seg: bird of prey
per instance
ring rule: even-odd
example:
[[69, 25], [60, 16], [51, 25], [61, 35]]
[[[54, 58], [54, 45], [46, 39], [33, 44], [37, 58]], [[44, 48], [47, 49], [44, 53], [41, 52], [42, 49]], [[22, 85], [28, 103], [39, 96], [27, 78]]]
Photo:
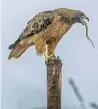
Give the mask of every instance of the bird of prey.
[[[35, 16], [28, 22], [26, 27], [15, 42], [11, 45], [9, 47], [12, 51], [10, 53], [8, 59], [15, 58], [19, 58], [24, 52], [27, 49], [31, 46], [35, 46], [36, 51], [38, 55], [42, 55], [44, 56], [46, 61], [51, 57], [56, 57], [55, 54], [55, 50], [57, 45], [61, 39], [68, 31], [72, 26], [72, 25], [76, 23], [80, 23], [86, 26], [86, 33], [88, 32], [88, 29], [85, 21], [83, 20], [86, 19], [89, 21], [89, 18], [82, 12], [78, 10], [69, 9], [65, 8], [58, 8], [60, 9], [56, 9], [48, 11], [41, 12], [39, 13]], [[93, 47], [94, 46], [92, 41], [91, 40], [88, 36], [88, 34], [86, 34], [87, 37], [92, 43]]]

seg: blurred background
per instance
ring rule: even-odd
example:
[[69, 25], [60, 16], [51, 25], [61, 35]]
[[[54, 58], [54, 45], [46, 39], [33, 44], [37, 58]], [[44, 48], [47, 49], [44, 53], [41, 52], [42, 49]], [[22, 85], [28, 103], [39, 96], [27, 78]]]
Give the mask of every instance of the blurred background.
[[94, 50], [91, 44], [87, 39], [85, 35], [85, 28], [80, 24], [75, 24], [71, 29], [62, 39], [58, 45], [56, 52], [57, 56], [59, 56], [63, 63], [62, 82], [62, 109], [69, 109], [73, 108], [76, 109], [80, 109], [80, 106], [78, 101], [69, 83], [68, 82], [68, 78], [71, 77], [73, 78], [81, 93], [85, 101], [85, 102], [87, 109], [91, 109], [89, 106], [89, 102], [93, 101], [97, 103], [98, 105], [98, 26], [98, 0], [73, 0], [75, 1], [69, 0], [2, 0], [2, 55], [2, 109], [32, 109], [38, 107], [42, 107], [46, 106], [47, 101], [46, 100], [46, 67], [44, 63], [44, 58], [36, 55], [36, 53], [34, 47], [29, 48], [19, 59], [15, 60], [16, 59], [8, 60], [9, 49], [8, 51], [8, 46], [14, 42], [18, 37], [25, 27], [27, 22], [36, 14], [41, 11], [49, 10], [57, 8], [70, 8], [80, 10], [82, 11], [89, 17], [90, 21], [88, 24], [89, 30], [89, 36], [93, 41], [95, 45], [95, 46]]

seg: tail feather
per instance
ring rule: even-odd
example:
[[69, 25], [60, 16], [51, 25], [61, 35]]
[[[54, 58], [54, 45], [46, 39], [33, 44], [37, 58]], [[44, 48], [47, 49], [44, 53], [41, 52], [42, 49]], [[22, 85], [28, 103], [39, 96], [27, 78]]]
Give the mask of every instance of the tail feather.
[[21, 47], [18, 43], [17, 45], [10, 53], [8, 57], [8, 59], [15, 58], [19, 58], [25, 51], [29, 46], [27, 44], [23, 47]]

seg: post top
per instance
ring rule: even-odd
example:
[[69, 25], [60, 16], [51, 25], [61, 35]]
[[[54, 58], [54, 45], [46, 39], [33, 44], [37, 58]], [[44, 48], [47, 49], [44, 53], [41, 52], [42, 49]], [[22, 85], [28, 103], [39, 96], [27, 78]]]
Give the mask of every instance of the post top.
[[62, 63], [59, 57], [56, 58], [52, 57], [50, 58], [49, 58], [48, 62], [46, 62], [44, 63], [48, 66], [53, 65], [62, 65]]

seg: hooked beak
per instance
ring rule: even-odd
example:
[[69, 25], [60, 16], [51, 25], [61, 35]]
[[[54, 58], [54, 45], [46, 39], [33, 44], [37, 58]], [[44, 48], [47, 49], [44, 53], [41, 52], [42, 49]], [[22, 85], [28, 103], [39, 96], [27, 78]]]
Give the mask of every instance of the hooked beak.
[[84, 27], [84, 22], [86, 19], [89, 23], [89, 18], [88, 17], [84, 15], [85, 16], [82, 16], [81, 20], [80, 18], [80, 22]]

